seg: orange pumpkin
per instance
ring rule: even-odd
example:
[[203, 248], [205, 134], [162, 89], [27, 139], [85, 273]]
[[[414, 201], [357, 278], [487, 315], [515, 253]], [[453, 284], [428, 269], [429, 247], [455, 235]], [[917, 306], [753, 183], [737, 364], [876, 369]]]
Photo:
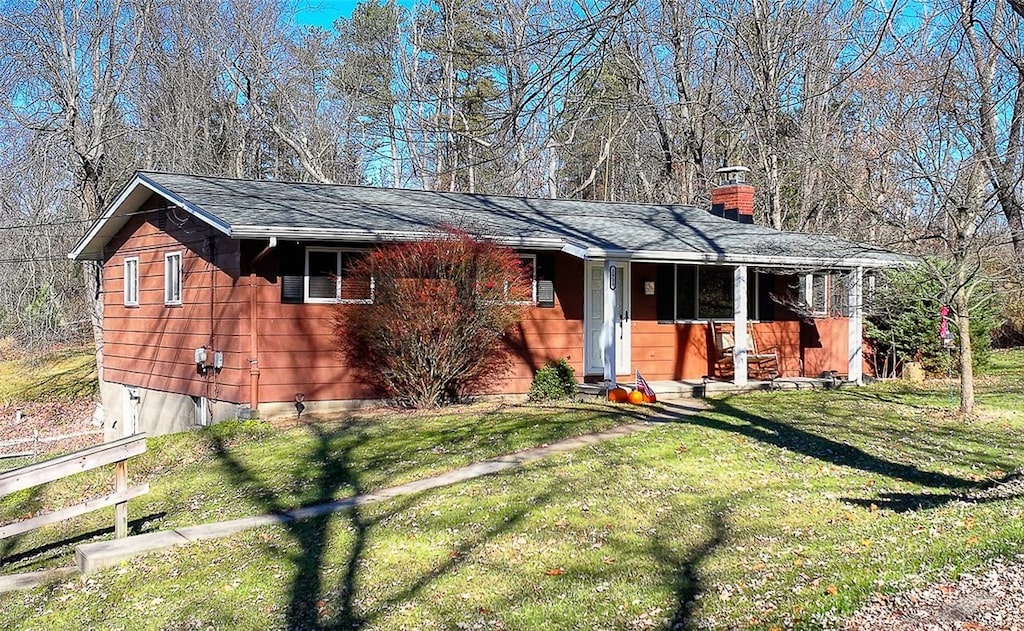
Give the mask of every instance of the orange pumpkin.
[[625, 403], [628, 399], [628, 395], [625, 389], [620, 387], [616, 387], [608, 392], [608, 401], [615, 403]]
[[629, 403], [637, 405], [644, 403], [644, 396], [642, 392], [638, 390], [631, 390], [628, 395], [628, 399]]
[[652, 392], [649, 394], [643, 394], [643, 402], [652, 404], [657, 402], [656, 394]]

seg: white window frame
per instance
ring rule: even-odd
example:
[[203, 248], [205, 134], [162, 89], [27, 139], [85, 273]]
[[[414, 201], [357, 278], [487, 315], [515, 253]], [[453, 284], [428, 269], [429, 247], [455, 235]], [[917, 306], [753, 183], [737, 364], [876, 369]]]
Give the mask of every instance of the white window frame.
[[[689, 324], [707, 322], [710, 318], [717, 322], [733, 322], [734, 315], [723, 317], [711, 318], [700, 313], [701, 270], [711, 266], [684, 263], [670, 263], [673, 268], [672, 293], [673, 305], [673, 323]], [[697, 317], [691, 318], [680, 318], [678, 312], [678, 269], [682, 266], [692, 266], [696, 268], [693, 298]], [[752, 303], [748, 300], [748, 322], [760, 322], [760, 303], [757, 298], [760, 294], [761, 276], [759, 272], [753, 271], [748, 274], [748, 287], [752, 287], [755, 298]], [[723, 266], [732, 270], [735, 266]]]
[[[521, 265], [528, 259], [530, 262], [532, 275], [531, 278], [531, 292], [529, 300], [525, 301], [516, 301], [525, 304], [537, 304], [537, 254], [517, 254]], [[506, 296], [507, 294], [507, 282], [506, 284]]]
[[132, 307], [139, 306], [139, 257], [125, 257], [123, 267], [123, 305]]
[[[830, 303], [830, 273], [826, 272], [812, 272], [804, 275], [802, 287], [803, 291], [803, 301], [813, 316], [824, 316], [828, 315]], [[815, 304], [814, 285], [815, 278], [821, 278], [823, 285], [822, 299], [821, 304]]]
[[183, 253], [179, 251], [165, 253], [164, 258], [164, 301], [165, 305], [181, 305], [183, 292]]
[[[370, 297], [365, 299], [344, 299], [340, 297], [342, 278], [340, 274], [342, 270], [342, 255], [346, 253], [365, 254], [365, 250], [353, 248], [307, 247], [304, 254], [303, 302], [314, 304], [373, 304], [375, 287], [372, 277], [370, 281]], [[310, 297], [310, 267], [309, 256], [311, 252], [326, 252], [335, 254], [335, 269], [338, 273], [335, 282], [335, 298]]]

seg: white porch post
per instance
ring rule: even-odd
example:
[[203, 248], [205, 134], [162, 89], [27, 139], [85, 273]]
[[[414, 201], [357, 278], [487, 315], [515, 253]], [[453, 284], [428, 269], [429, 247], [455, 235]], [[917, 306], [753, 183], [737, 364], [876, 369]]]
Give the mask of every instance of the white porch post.
[[863, 267], [857, 267], [849, 276], [847, 287], [848, 317], [848, 379], [859, 384], [863, 384], [862, 365], [863, 323]]
[[611, 388], [616, 387], [616, 357], [615, 330], [617, 305], [616, 304], [616, 292], [613, 285], [617, 280], [617, 272], [614, 262], [606, 259], [604, 263], [603, 286], [603, 325], [601, 331], [601, 344], [603, 353], [604, 369], [604, 378]]
[[734, 378], [734, 384], [742, 385], [747, 383], [747, 354], [748, 350], [747, 329], [747, 265], [737, 265], [734, 271], [734, 346], [733, 350]]

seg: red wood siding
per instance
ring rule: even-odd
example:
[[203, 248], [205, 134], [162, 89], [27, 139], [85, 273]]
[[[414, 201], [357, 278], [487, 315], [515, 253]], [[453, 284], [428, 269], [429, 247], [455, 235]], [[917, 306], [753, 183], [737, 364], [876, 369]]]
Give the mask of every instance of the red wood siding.
[[[309, 400], [336, 400], [370, 398], [378, 396], [357, 370], [346, 365], [338, 350], [335, 323], [336, 306], [321, 304], [282, 304], [278, 271], [281, 263], [276, 252], [259, 268], [259, 357], [261, 402], [292, 401], [297, 393], [301, 393]], [[513, 363], [493, 392], [527, 392], [535, 371], [550, 359], [567, 358], [579, 374], [582, 370], [583, 262], [559, 253], [554, 261], [555, 308], [530, 307], [526, 318], [508, 334]], [[358, 309], [361, 305], [346, 305], [343, 309]]]
[[[176, 216], [171, 210], [162, 221], [157, 199], [153, 197], [109, 244], [103, 270], [104, 334], [104, 377], [106, 381], [233, 402], [243, 401], [242, 387], [248, 380], [248, 365], [243, 343], [248, 333], [246, 323], [247, 303], [238, 285], [239, 257], [238, 243], [224, 237], [204, 224], [182, 212]], [[182, 305], [164, 305], [164, 256], [171, 252], [182, 252]], [[127, 307], [123, 302], [124, 260], [128, 257], [139, 257], [139, 307]], [[198, 375], [194, 362], [194, 348], [203, 346], [224, 352], [224, 368], [219, 374]]]
[[500, 391], [511, 393], [524, 393], [528, 391], [536, 371], [544, 366], [547, 361], [563, 358], [569, 362], [580, 379], [583, 374], [583, 345], [584, 261], [558, 252], [554, 257], [554, 275], [555, 303], [553, 308], [531, 307], [522, 322], [510, 333], [509, 344], [515, 359], [513, 365], [501, 384]]

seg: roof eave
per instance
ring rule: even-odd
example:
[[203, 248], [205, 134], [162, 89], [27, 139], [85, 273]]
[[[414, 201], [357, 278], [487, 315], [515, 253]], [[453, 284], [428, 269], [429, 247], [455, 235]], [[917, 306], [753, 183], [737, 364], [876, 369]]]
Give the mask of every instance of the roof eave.
[[[411, 231], [332, 229], [270, 226], [241, 225], [233, 227], [231, 237], [235, 239], [265, 239], [273, 237], [283, 240], [310, 241], [340, 241], [373, 244], [392, 242], [417, 241], [429, 239], [437, 236], [438, 232], [429, 230]], [[565, 250], [569, 246], [564, 239], [557, 237], [519, 237], [483, 234], [483, 238], [507, 247], [544, 250]]]
[[739, 265], [754, 265], [764, 267], [832, 269], [854, 269], [859, 267], [873, 269], [905, 267], [912, 264], [913, 260], [885, 259], [852, 256], [842, 257], [822, 257], [744, 254], [682, 252], [645, 250], [632, 251], [596, 248], [588, 248], [587, 258], [596, 259], [617, 258], [628, 259], [634, 262], [656, 263], [660, 262], [711, 263]]
[[144, 173], [136, 173], [105, 211], [93, 224], [89, 230], [67, 256], [73, 260], [103, 260], [105, 246], [120, 230], [135, 211], [154, 193], [159, 195], [215, 229], [227, 235], [231, 235], [231, 226], [199, 207], [176, 195], [146, 177]]

